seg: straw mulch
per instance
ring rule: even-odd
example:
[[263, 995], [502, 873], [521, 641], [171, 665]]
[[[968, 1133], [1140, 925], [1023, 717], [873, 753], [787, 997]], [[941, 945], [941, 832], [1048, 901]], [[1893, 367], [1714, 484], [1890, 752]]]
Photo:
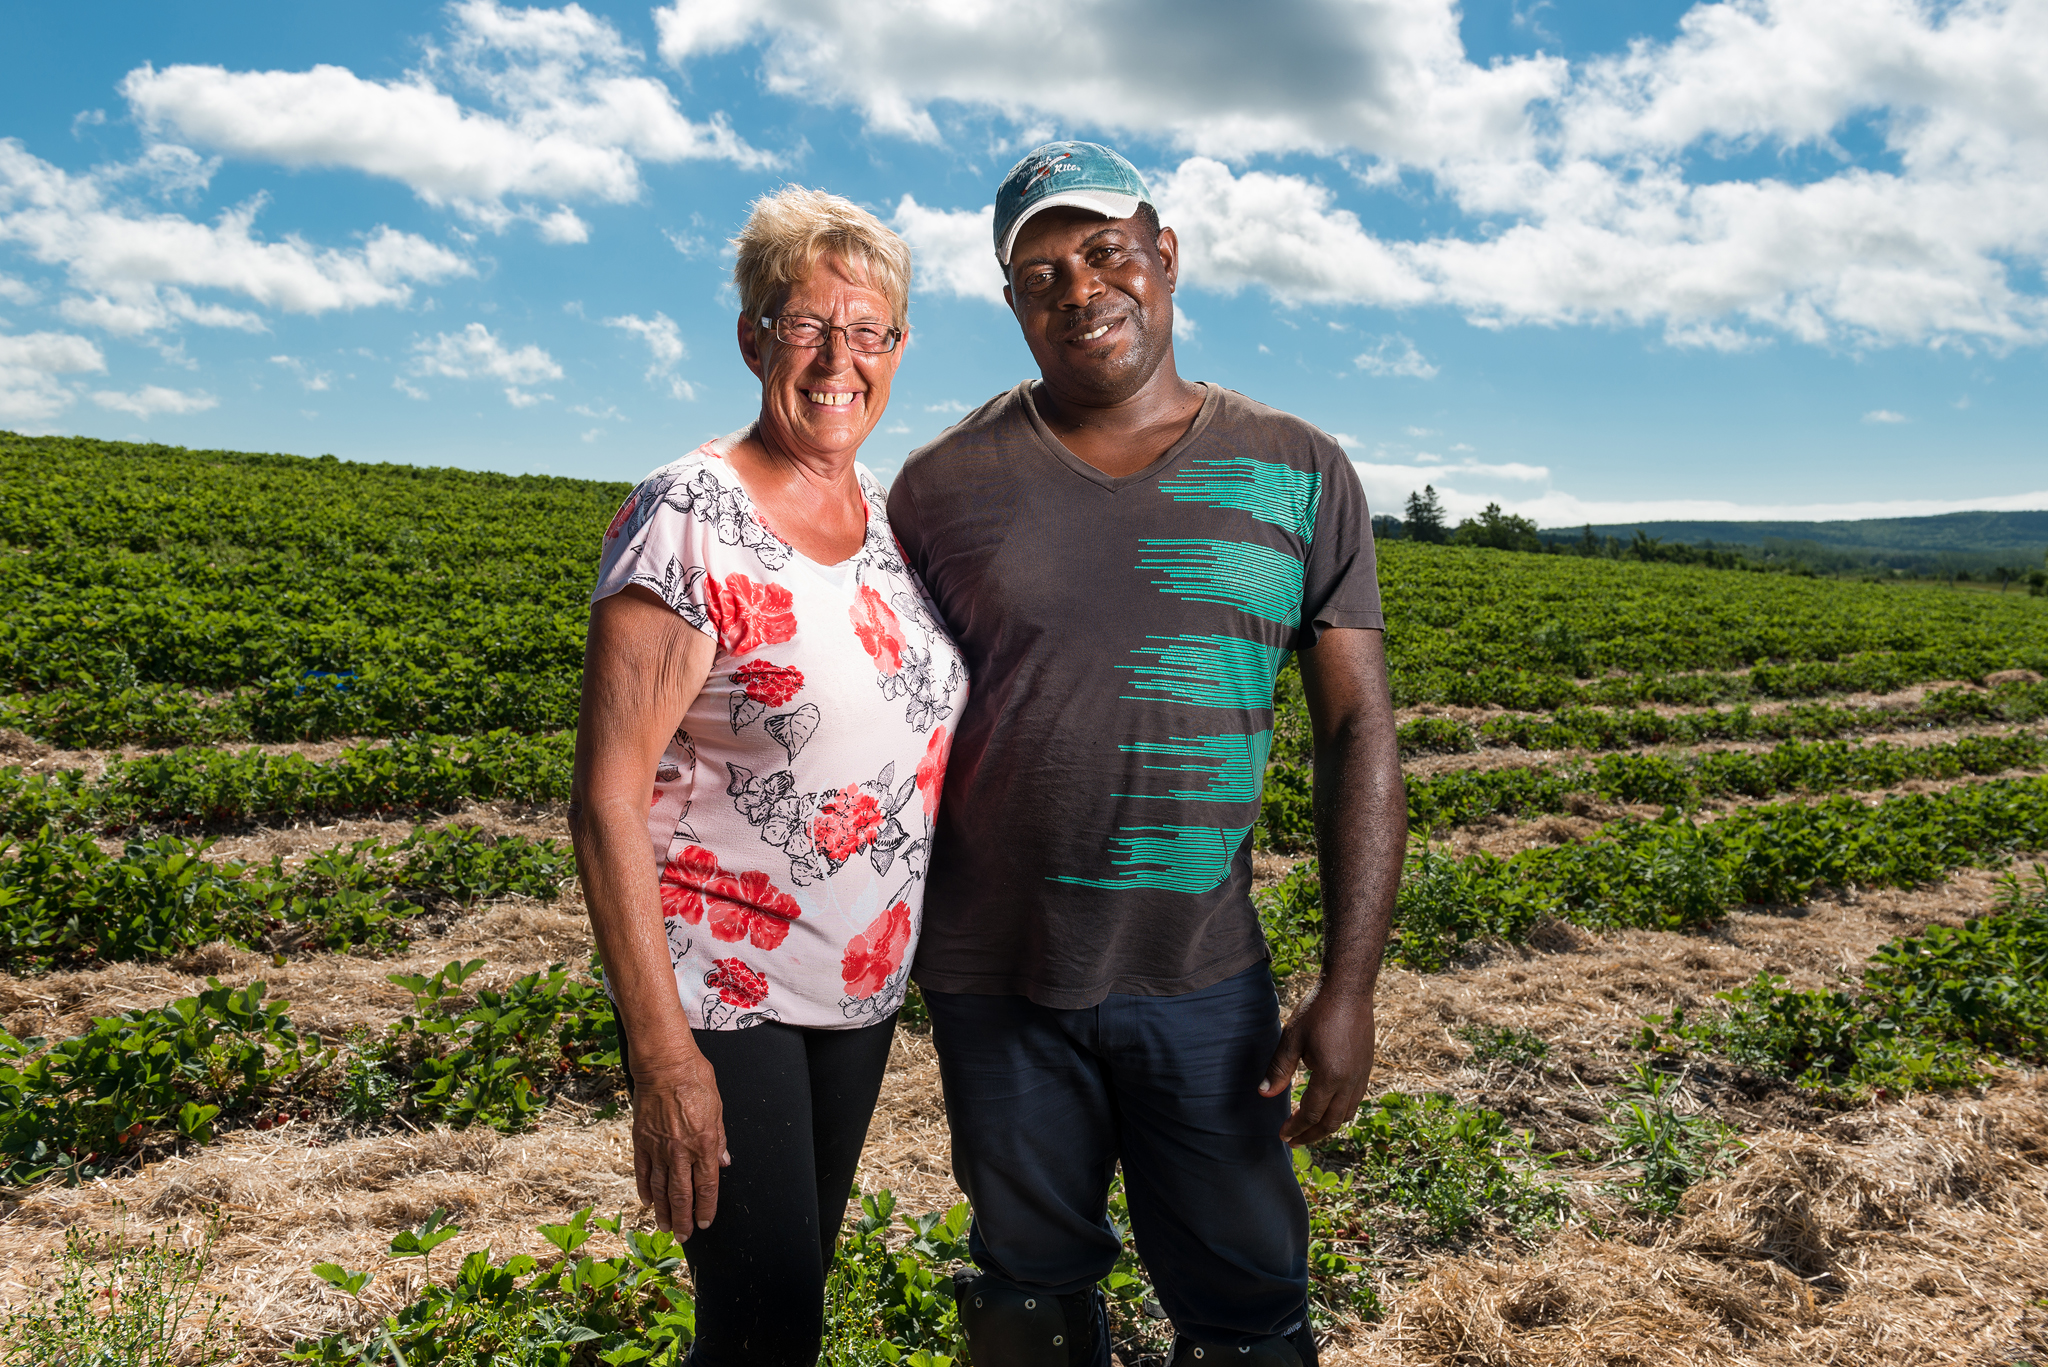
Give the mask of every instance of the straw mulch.
[[1676, 1367], [1680, 1364], [2009, 1364], [2048, 1351], [2048, 1090], [2038, 1080], [2011, 1080], [1979, 1101], [1906, 1104], [1841, 1117], [1816, 1132], [1775, 1131], [1762, 1135], [1732, 1174], [1689, 1192], [1683, 1218], [1645, 1242], [1600, 1237], [1582, 1225], [1562, 1235], [1539, 1255], [1521, 1259], [1460, 1258], [1437, 1264], [1412, 1290], [1396, 1299], [1389, 1320], [1331, 1358], [1473, 1367]]

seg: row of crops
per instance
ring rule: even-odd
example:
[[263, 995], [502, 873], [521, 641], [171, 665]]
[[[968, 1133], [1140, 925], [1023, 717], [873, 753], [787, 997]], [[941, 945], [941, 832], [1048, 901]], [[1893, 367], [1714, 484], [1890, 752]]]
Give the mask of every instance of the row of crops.
[[[626, 485], [0, 434], [0, 676], [9, 687], [0, 722], [69, 746], [565, 729], [574, 720], [585, 611], [601, 535]], [[1793, 699], [2048, 667], [2048, 619], [2037, 603], [1916, 586], [1867, 585], [1391, 543], [1382, 552], [1396, 700], [1551, 710], [1571, 706]]]
[[[557, 1071], [617, 1065], [608, 1004], [596, 988], [558, 972], [476, 1000], [455, 991], [476, 966], [453, 964], [431, 979], [401, 980], [420, 1003], [377, 1047], [356, 1041], [342, 1067], [314, 1066], [284, 1019], [258, 1006], [259, 984], [97, 1024], [89, 1035], [53, 1045], [0, 1035], [0, 1158], [19, 1181], [68, 1162], [97, 1173], [118, 1168], [177, 1134], [196, 1139], [278, 1108], [362, 1117], [389, 1111], [516, 1128], [532, 1118]], [[1596, 928], [1683, 929], [1704, 926], [1742, 903], [1797, 903], [1822, 887], [1916, 886], [1967, 864], [1994, 864], [2015, 852], [2048, 848], [2048, 778], [2026, 777], [1962, 785], [1941, 793], [1897, 795], [1871, 805], [1850, 796], [1747, 807], [1710, 822], [1621, 819], [1579, 843], [1460, 857], [1418, 844], [1400, 894], [1391, 958], [1416, 969], [1440, 969], [1468, 943], [1490, 935], [1516, 941], [1549, 916]], [[420, 834], [389, 848], [363, 841], [309, 861], [301, 871], [212, 863], [168, 836], [108, 857], [83, 837], [48, 834], [22, 845], [0, 868], [15, 971], [41, 964], [166, 956], [215, 939], [269, 951], [284, 936], [292, 952], [401, 944], [428, 905], [457, 905], [516, 893], [549, 898], [571, 873], [567, 853], [553, 842], [487, 838], [459, 828]], [[1321, 891], [1310, 859], [1261, 897], [1261, 916], [1280, 976], [1313, 970], [1321, 944]], [[371, 1077], [387, 1073], [412, 1091], [378, 1090]], [[60, 1159], [51, 1146], [66, 1132], [78, 1136]], [[233, 1035], [242, 1041], [224, 1055], [216, 1045]], [[456, 1000], [472, 1015], [448, 1015]]]

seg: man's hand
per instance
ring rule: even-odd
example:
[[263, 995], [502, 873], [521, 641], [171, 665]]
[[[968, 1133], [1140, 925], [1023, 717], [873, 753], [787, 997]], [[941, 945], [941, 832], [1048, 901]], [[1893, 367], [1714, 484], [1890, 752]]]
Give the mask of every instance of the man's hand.
[[1367, 1092], [1373, 1063], [1375, 1044], [1374, 1003], [1371, 993], [1346, 992], [1324, 987], [1298, 1009], [1283, 1030], [1281, 1040], [1259, 1091], [1264, 1096], [1285, 1095], [1299, 1066], [1306, 1065], [1310, 1078], [1298, 1105], [1279, 1133], [1291, 1145], [1307, 1145], [1326, 1139], [1350, 1121]]
[[653, 1207], [657, 1227], [686, 1240], [694, 1229], [707, 1228], [715, 1217], [720, 1167], [729, 1164], [722, 1122], [722, 1106], [712, 1065], [699, 1054], [690, 1062], [642, 1071], [636, 1066], [632, 1126], [636, 1183], [640, 1202]]

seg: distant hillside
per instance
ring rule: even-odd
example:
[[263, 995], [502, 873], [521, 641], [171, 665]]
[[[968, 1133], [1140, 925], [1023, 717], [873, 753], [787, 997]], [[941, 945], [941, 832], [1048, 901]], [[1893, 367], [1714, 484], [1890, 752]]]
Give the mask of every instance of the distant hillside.
[[[1818, 522], [1770, 521], [1667, 521], [1593, 525], [1594, 536], [1631, 542], [1637, 532], [1663, 542], [1739, 548], [1776, 558], [1798, 558], [1825, 570], [1877, 565], [1918, 573], [1985, 569], [2001, 565], [2039, 567], [2048, 548], [2048, 510], [2007, 512], [1979, 511], [1920, 517]], [[1583, 528], [1562, 527], [1543, 530], [1544, 541], [1571, 541], [1583, 535]]]

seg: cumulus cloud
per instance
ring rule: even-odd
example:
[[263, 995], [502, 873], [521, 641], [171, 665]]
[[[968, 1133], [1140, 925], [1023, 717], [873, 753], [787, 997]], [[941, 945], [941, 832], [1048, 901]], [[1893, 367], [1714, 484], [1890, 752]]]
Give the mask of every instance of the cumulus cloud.
[[150, 384], [131, 392], [105, 390], [93, 392], [91, 399], [100, 407], [145, 418], [161, 414], [184, 414], [208, 410], [218, 406], [217, 398], [202, 391], [183, 391]]
[[[1189, 282], [1213, 290], [1265, 289], [1285, 302], [1451, 307], [1486, 327], [1591, 323], [1659, 326], [1670, 346], [1740, 352], [1782, 337], [1825, 345], [1926, 344], [1998, 348], [2048, 339], [2048, 306], [2038, 284], [2048, 245], [2048, 9], [2032, 0], [1732, 0], [1694, 5], [1673, 37], [1571, 65], [1547, 56], [1475, 65], [1462, 50], [1453, 0], [1290, 0], [1258, 7], [1204, 7], [1199, 24], [1163, 0], [1109, 6], [1066, 0], [1011, 11], [922, 0], [881, 10], [843, 0], [680, 0], [657, 13], [663, 57], [682, 66], [743, 43], [757, 44], [770, 90], [858, 111], [874, 129], [931, 142], [960, 113], [992, 114], [1030, 138], [1081, 114], [1090, 125], [1193, 154], [1147, 172], [1162, 214], [1181, 234]], [[895, 222], [919, 249], [922, 289], [993, 299], [983, 211], [903, 200]], [[1337, 156], [1327, 177], [1351, 195], [1399, 185], [1455, 210], [1457, 230], [1404, 236], [1369, 230], [1323, 178], [1250, 166], [1251, 158], [1305, 152]], [[1057, 34], [1058, 62], [1018, 62], [1017, 52], [1039, 50]], [[1762, 172], [1734, 158], [1774, 153]], [[1135, 67], [1122, 56], [1137, 45], [1153, 58]]]
[[424, 64], [396, 80], [368, 80], [340, 66], [318, 65], [304, 71], [232, 71], [216, 66], [139, 67], [119, 87], [145, 129], [232, 155], [290, 166], [347, 168], [399, 181], [429, 203], [452, 207], [495, 231], [526, 219], [550, 242], [584, 242], [588, 230], [563, 201], [629, 202], [642, 193], [639, 165], [715, 158], [758, 169], [774, 158], [749, 147], [719, 115], [700, 123], [684, 117], [667, 85], [642, 73], [642, 55], [608, 22], [572, 3], [560, 9], [508, 9], [490, 0], [465, 0], [451, 7], [449, 43], [429, 48]]
[[38, 332], [18, 335], [0, 335], [0, 419], [29, 422], [48, 421], [69, 405], [75, 395], [61, 377], [105, 370], [105, 360], [100, 348], [86, 338], [64, 333]]
[[127, 336], [184, 323], [262, 331], [262, 317], [249, 311], [195, 299], [188, 290], [207, 289], [236, 294], [264, 308], [307, 314], [408, 302], [413, 284], [474, 272], [460, 256], [422, 238], [381, 226], [349, 249], [315, 247], [296, 235], [268, 242], [254, 232], [254, 220], [266, 202], [260, 195], [204, 223], [130, 202], [119, 194], [120, 168], [74, 175], [32, 156], [14, 139], [0, 139], [0, 242], [13, 242], [36, 261], [63, 267], [78, 293], [60, 304], [65, 319]]
[[890, 224], [912, 247], [916, 271], [915, 284], [918, 290], [983, 300], [1002, 307], [1003, 276], [993, 246], [994, 204], [975, 210], [945, 210], [926, 207], [907, 194], [901, 198]]
[[1911, 420], [1905, 415], [1892, 410], [1882, 409], [1876, 409], [1866, 412], [1863, 416], [1863, 422], [1892, 425], [1906, 423]]
[[1562, 89], [1565, 64], [1554, 57], [1515, 58], [1482, 68], [1464, 59], [1455, 7], [1446, 0], [1302, 0], [1293, 4], [1188, 6], [1160, 0], [1105, 5], [1084, 0], [1043, 0], [1031, 6], [964, 5], [935, 0], [876, 6], [852, 0], [676, 0], [655, 12], [662, 56], [679, 67], [750, 41], [762, 45], [763, 76], [771, 91], [858, 110], [870, 128], [926, 142], [942, 139], [934, 105], [992, 106], [1025, 127], [1084, 115], [1095, 126], [1157, 137], [1194, 151], [1227, 158], [1279, 150], [1329, 152], [1351, 147], [1405, 160], [1433, 160], [1454, 149], [1482, 147], [1503, 155], [1527, 144], [1530, 104]]
[[[414, 375], [464, 379], [491, 379], [506, 382], [506, 400], [517, 409], [553, 399], [551, 394], [529, 392], [524, 386], [564, 377], [562, 367], [544, 350], [533, 343], [510, 350], [482, 323], [470, 323], [460, 332], [439, 334], [415, 343], [411, 368]], [[396, 387], [414, 397], [425, 397], [400, 380]]]
[[695, 387], [674, 374], [674, 367], [688, 355], [677, 324], [664, 313], [657, 311], [651, 319], [643, 319], [633, 314], [605, 319], [605, 325], [634, 333], [640, 337], [651, 353], [652, 362], [644, 377], [650, 382], [668, 389], [673, 398], [693, 400], [696, 394]]

